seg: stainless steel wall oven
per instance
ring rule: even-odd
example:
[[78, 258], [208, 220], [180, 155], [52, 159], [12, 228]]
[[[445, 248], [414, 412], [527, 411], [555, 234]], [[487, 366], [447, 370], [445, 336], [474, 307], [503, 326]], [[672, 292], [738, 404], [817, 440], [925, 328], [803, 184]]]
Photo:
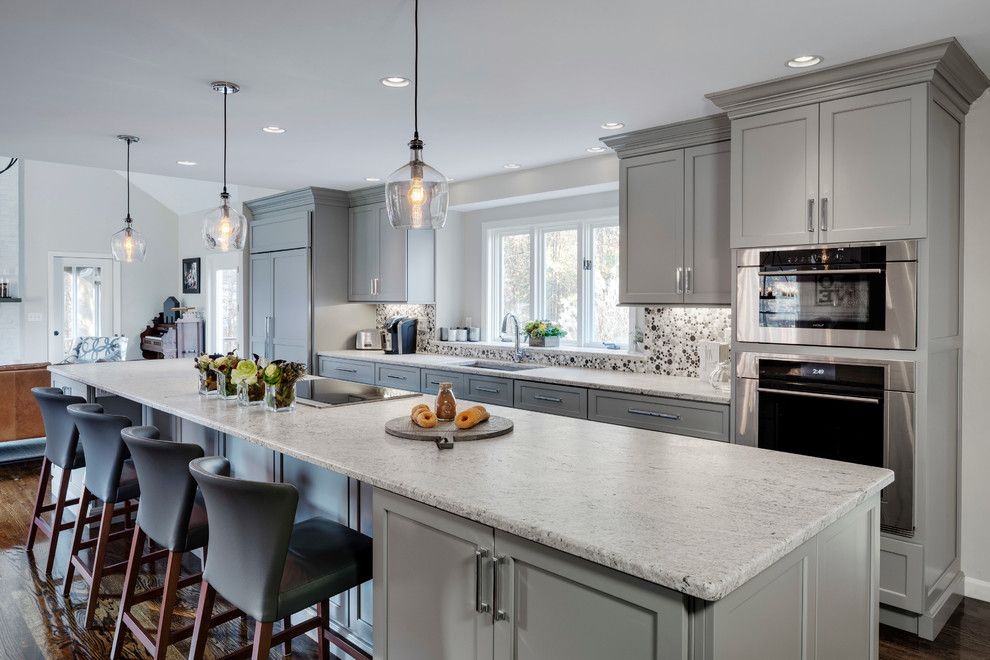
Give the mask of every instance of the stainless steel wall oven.
[[917, 345], [917, 241], [896, 241], [881, 243], [837, 245], [810, 247], [739, 250], [737, 264], [737, 339], [742, 342], [899, 349], [914, 349]]
[[759, 354], [744, 352], [736, 357], [736, 441], [741, 444], [823, 458], [888, 468], [895, 472], [895, 481], [881, 494], [881, 526], [885, 531], [910, 536], [914, 533], [915, 400], [915, 362], [899, 360], [866, 360], [812, 356]]

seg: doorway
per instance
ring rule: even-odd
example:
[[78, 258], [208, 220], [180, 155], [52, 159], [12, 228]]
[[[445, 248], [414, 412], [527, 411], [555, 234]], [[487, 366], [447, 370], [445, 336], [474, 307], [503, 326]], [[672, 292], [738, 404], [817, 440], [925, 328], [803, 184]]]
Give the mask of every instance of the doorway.
[[83, 253], [49, 253], [49, 362], [62, 363], [80, 336], [107, 336], [120, 334], [120, 275], [119, 264], [108, 255]]

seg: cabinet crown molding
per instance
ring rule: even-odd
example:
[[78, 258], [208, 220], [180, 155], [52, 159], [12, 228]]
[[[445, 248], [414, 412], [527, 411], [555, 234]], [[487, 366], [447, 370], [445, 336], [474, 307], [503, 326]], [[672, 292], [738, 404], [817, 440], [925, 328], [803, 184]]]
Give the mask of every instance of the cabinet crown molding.
[[360, 206], [368, 204], [381, 203], [385, 201], [385, 185], [379, 185], [350, 191], [347, 195], [350, 207]]
[[919, 83], [930, 83], [945, 95], [963, 113], [968, 112], [969, 107], [990, 85], [990, 80], [954, 37], [807, 72], [708, 94], [707, 98], [733, 118], [826, 101], [844, 97]]
[[280, 193], [256, 199], [245, 203], [253, 214], [273, 212], [287, 210], [320, 204], [347, 208], [348, 204], [348, 193], [338, 190], [314, 187], [308, 187], [302, 189]]
[[730, 122], [727, 115], [722, 113], [660, 126], [607, 136], [599, 139], [615, 151], [619, 158], [623, 158], [703, 145], [730, 139]]

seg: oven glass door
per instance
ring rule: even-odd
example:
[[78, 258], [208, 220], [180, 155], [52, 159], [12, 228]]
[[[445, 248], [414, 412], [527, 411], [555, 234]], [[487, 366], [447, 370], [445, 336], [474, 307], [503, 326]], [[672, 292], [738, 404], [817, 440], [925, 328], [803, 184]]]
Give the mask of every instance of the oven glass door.
[[884, 331], [886, 327], [886, 275], [884, 266], [838, 270], [759, 270], [759, 306], [758, 323], [761, 328], [797, 328]]

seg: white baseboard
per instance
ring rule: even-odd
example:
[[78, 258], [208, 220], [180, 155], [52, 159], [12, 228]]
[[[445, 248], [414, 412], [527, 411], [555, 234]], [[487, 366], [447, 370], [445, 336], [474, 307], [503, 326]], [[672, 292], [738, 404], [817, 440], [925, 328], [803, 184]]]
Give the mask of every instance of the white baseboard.
[[981, 580], [966, 576], [964, 586], [964, 595], [970, 598], [990, 602], [990, 581]]

